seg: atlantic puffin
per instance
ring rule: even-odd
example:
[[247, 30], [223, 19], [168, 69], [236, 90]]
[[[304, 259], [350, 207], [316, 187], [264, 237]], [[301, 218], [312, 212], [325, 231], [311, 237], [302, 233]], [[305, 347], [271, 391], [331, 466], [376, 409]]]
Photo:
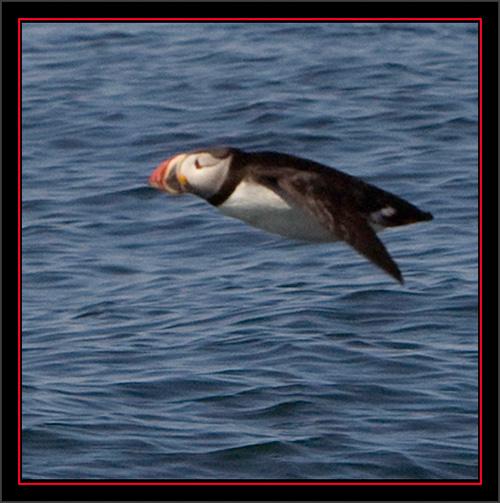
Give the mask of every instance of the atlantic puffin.
[[322, 242], [344, 241], [402, 284], [403, 278], [398, 266], [375, 233], [385, 228], [432, 220], [432, 214], [423, 211], [401, 198], [353, 176], [319, 163], [291, 155], [274, 152], [245, 152], [239, 149], [224, 147], [179, 154], [163, 162], [154, 170], [149, 180], [150, 185], [173, 194], [190, 193], [202, 198], [226, 215], [239, 219], [252, 226], [293, 239]]

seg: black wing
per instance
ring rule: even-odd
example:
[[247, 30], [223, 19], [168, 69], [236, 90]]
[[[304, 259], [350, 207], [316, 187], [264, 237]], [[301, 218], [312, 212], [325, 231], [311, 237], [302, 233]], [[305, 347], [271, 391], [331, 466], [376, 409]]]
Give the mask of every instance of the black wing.
[[[352, 247], [401, 283], [404, 283], [401, 272], [370, 224], [370, 222], [387, 226], [404, 224], [431, 218], [430, 214], [422, 212], [409, 203], [393, 195], [339, 171], [306, 161], [303, 166], [269, 165], [253, 165], [252, 174], [256, 180], [303, 209], [313, 216], [339, 239], [346, 241]], [[377, 215], [377, 220], [370, 220], [373, 214]], [[379, 212], [384, 208], [390, 210]]]

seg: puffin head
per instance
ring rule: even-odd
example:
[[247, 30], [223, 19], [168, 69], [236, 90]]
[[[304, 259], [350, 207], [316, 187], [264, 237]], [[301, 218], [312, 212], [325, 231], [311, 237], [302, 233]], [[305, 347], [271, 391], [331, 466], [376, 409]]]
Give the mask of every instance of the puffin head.
[[188, 192], [207, 199], [216, 194], [221, 188], [227, 175], [235, 150], [228, 148], [220, 148], [177, 155], [160, 164], [151, 175], [149, 182], [151, 186], [176, 194]]

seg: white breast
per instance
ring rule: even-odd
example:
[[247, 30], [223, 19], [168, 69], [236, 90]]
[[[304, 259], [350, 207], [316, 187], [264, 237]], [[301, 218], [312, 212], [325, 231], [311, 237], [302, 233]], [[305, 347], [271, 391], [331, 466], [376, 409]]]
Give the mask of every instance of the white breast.
[[312, 241], [337, 241], [336, 237], [311, 216], [292, 203], [287, 202], [271, 190], [254, 183], [242, 181], [228, 199], [218, 207], [221, 212], [227, 215], [241, 220], [252, 226], [257, 227], [269, 232], [279, 234], [288, 238]]

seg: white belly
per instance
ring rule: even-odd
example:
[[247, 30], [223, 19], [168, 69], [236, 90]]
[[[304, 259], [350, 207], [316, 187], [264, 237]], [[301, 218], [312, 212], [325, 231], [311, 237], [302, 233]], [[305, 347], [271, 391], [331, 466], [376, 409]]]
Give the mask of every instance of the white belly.
[[286, 238], [313, 241], [337, 241], [336, 237], [311, 216], [296, 206], [284, 200], [271, 190], [256, 184], [245, 182], [241, 182], [230, 197], [218, 208], [224, 214], [241, 220], [252, 226], [257, 227], [269, 232], [282, 235]]

